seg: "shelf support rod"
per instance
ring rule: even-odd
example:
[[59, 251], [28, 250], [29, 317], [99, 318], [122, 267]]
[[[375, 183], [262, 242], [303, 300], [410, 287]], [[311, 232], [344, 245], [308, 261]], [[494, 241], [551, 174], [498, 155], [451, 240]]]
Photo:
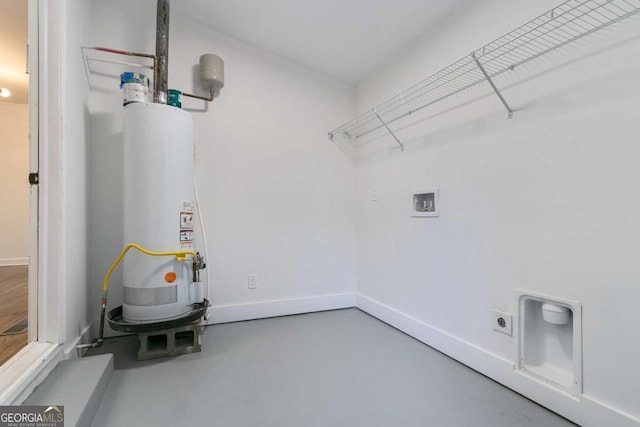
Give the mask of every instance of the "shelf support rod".
[[508, 112], [508, 118], [513, 118], [513, 111], [508, 104], [495, 84], [485, 69], [476, 56], [475, 52], [472, 52], [471, 55], [473, 59], [484, 76]]
[[401, 142], [376, 111], [376, 109], [373, 109], [372, 111], [381, 123], [386, 129], [389, 133], [396, 141], [400, 147], [402, 152], [403, 150], [404, 152], [404, 146]]

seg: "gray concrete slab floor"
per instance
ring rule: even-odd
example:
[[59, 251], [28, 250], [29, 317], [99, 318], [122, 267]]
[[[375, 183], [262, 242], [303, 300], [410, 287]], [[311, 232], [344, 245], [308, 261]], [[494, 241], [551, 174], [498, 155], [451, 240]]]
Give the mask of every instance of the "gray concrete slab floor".
[[132, 336], [107, 340], [99, 352], [113, 352], [115, 356], [115, 372], [93, 425], [97, 427], [114, 426], [175, 426], [272, 427], [329, 426], [372, 427], [383, 426], [510, 427], [529, 426], [562, 427], [574, 424], [359, 310], [341, 310], [209, 326], [203, 336], [203, 352], [143, 362], [136, 361], [137, 339]]

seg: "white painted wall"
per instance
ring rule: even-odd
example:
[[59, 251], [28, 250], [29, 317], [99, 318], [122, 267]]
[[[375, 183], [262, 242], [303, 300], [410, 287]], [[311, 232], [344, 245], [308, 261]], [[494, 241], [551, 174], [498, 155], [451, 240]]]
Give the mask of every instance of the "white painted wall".
[[3, 103], [0, 106], [0, 186], [2, 197], [2, 209], [0, 209], [0, 266], [24, 264], [28, 263], [29, 249], [29, 185], [27, 180], [29, 156], [29, 114], [27, 105]]
[[[170, 87], [199, 91], [192, 83], [192, 70], [201, 53], [219, 53], [226, 61], [227, 84], [221, 95], [205, 112], [195, 112], [198, 180], [208, 239], [216, 322], [342, 305], [354, 286], [356, 258], [354, 227], [357, 218], [358, 305], [557, 411], [587, 425], [629, 425], [638, 417], [639, 369], [634, 363], [639, 350], [633, 327], [640, 319], [634, 305], [639, 295], [634, 279], [640, 273], [632, 259], [640, 228], [634, 218], [640, 203], [632, 196], [640, 178], [635, 162], [639, 152], [633, 137], [638, 116], [638, 35], [631, 24], [606, 30], [615, 46], [597, 36], [579, 44], [573, 54], [557, 53], [516, 71], [516, 79], [499, 81], [502, 87], [521, 80], [504, 93], [518, 111], [510, 122], [492, 95], [400, 132], [407, 143], [406, 153], [398, 153], [389, 138], [368, 144], [355, 174], [341, 153], [326, 142], [326, 131], [354, 114], [353, 92], [349, 87], [183, 19], [175, 9], [171, 20]], [[512, 372], [514, 341], [491, 331], [490, 309], [515, 310], [512, 291], [517, 287], [583, 303], [584, 393], [577, 402]], [[90, 317], [97, 319], [101, 277], [125, 243], [121, 241], [122, 159], [122, 108], [116, 81], [93, 76], [89, 107], [87, 235]], [[488, 0], [443, 24], [442, 30], [416, 43], [358, 87], [358, 109], [362, 111], [554, 5], [551, 1], [531, 3]], [[154, 1], [92, 3], [90, 44], [151, 52], [154, 45]], [[407, 211], [411, 190], [435, 186], [440, 189], [441, 215], [438, 219], [411, 219]], [[120, 274], [114, 274], [109, 307], [121, 304]], [[260, 274], [260, 289], [247, 290], [247, 273]], [[368, 201], [368, 191], [378, 189], [379, 202]], [[315, 296], [339, 295], [314, 304]], [[470, 98], [480, 97], [489, 91], [473, 90]], [[185, 100], [185, 106], [201, 107], [200, 102]]]
[[[213, 321], [217, 322], [340, 307], [353, 304], [353, 290], [355, 286], [355, 226], [354, 211], [355, 177], [353, 167], [328, 141], [326, 134], [333, 124], [354, 113], [355, 93], [352, 87], [251, 47], [182, 18], [177, 3], [172, 5], [169, 57], [169, 88], [206, 94], [194, 81], [193, 73], [201, 53], [216, 53], [225, 60], [226, 84], [219, 98], [207, 106], [201, 101], [182, 99], [185, 107], [207, 111], [192, 111], [195, 120], [196, 172], [209, 249], [208, 264], [212, 283]], [[89, 231], [90, 281], [97, 311], [102, 276], [123, 246], [121, 235], [122, 163], [122, 97], [117, 89], [118, 81], [94, 76], [91, 107]], [[90, 44], [147, 52], [154, 52], [155, 31], [155, 1], [131, 2], [109, 2], [93, 1]], [[109, 307], [121, 305], [121, 274], [113, 275]], [[249, 292], [246, 276], [251, 273], [259, 274], [259, 288]]]
[[88, 205], [88, 185], [87, 150], [89, 130], [88, 111], [88, 98], [89, 94], [81, 51], [81, 46], [86, 45], [89, 32], [90, 4], [81, 0], [65, 0], [63, 10], [64, 28], [62, 64], [63, 70], [61, 101], [62, 107], [62, 140], [60, 158], [61, 177], [62, 235], [60, 242], [61, 261], [60, 272], [62, 296], [61, 314], [63, 318], [62, 339], [65, 344], [65, 352], [75, 356], [74, 346], [92, 321], [87, 305], [89, 284], [87, 271], [88, 255], [87, 237]]
[[[407, 148], [402, 154], [388, 135], [363, 146], [357, 170], [358, 305], [462, 361], [584, 425], [637, 425], [640, 418], [640, 379], [638, 327], [640, 323], [637, 250], [640, 201], [635, 195], [640, 184], [638, 132], [640, 88], [637, 77], [640, 71], [638, 17], [516, 70], [515, 77], [497, 80], [507, 100], [517, 109], [513, 120], [506, 120], [506, 112], [487, 86], [432, 111], [431, 119], [397, 131]], [[583, 314], [583, 394], [577, 402], [513, 372], [515, 345], [513, 338], [492, 331], [491, 309], [515, 313], [514, 288], [582, 302]], [[408, 48], [358, 86], [358, 111], [367, 109], [557, 4], [553, 1], [538, 2], [487, 0], [442, 24], [441, 28]], [[410, 192], [433, 187], [440, 189], [440, 218], [410, 218]], [[370, 201], [369, 191], [377, 188], [379, 202]]]

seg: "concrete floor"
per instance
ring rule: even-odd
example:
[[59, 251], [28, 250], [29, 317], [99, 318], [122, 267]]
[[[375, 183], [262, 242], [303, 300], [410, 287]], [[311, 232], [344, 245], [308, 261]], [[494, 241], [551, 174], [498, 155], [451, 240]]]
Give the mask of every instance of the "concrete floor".
[[348, 426], [353, 427], [399, 426], [494, 427], [541, 426], [550, 427], [575, 425], [566, 420], [357, 309], [343, 310], [209, 326], [204, 333], [202, 353], [143, 362], [136, 361], [137, 338], [130, 337], [108, 340], [99, 351], [115, 353], [115, 371], [93, 426], [196, 426], [205, 425], [231, 427], [239, 426], [266, 427]]

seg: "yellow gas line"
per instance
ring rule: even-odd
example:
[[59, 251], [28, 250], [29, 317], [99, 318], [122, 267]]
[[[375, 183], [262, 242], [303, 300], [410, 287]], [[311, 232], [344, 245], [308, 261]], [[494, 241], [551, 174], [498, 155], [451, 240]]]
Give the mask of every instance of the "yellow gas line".
[[192, 251], [180, 251], [158, 252], [150, 251], [134, 243], [131, 243], [125, 247], [113, 263], [107, 272], [103, 280], [102, 297], [102, 302], [103, 306], [106, 305], [106, 301], [109, 281], [111, 275], [129, 250], [133, 248], [147, 255], [156, 257], [165, 256], [175, 256], [178, 261], [184, 261], [189, 254], [193, 257], [197, 255]]
[[113, 272], [117, 267], [129, 250], [133, 248], [147, 255], [159, 257], [162, 256], [175, 256], [178, 261], [185, 261], [188, 255], [195, 257], [196, 253], [192, 251], [182, 251], [156, 252], [150, 251], [134, 243], [131, 243], [125, 247], [117, 258], [108, 270], [103, 281], [101, 308], [100, 326], [98, 338], [91, 344], [80, 344], [75, 347], [79, 349], [93, 348], [100, 347], [104, 340], [104, 324], [106, 312], [108, 286], [110, 277]]

